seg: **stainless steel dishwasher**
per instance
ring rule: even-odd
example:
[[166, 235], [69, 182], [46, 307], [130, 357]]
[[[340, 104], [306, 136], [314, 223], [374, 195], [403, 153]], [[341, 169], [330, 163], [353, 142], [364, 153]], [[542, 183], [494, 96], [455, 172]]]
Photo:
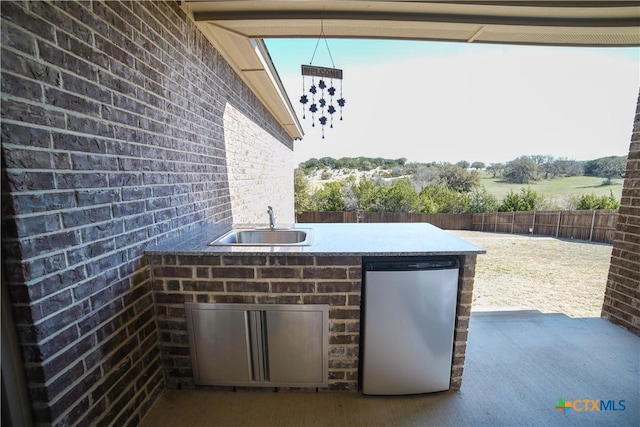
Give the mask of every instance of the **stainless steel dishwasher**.
[[450, 382], [458, 282], [458, 262], [456, 258], [436, 257], [405, 257], [385, 258], [373, 257], [364, 259], [365, 276], [363, 294], [362, 392], [367, 395], [394, 395], [427, 393], [448, 390]]

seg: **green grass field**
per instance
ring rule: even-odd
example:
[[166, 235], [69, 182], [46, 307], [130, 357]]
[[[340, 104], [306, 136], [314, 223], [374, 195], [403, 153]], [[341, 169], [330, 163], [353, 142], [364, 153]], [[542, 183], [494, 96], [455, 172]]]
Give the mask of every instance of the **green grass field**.
[[[597, 177], [577, 176], [571, 177], [558, 178], [550, 180], [542, 180], [528, 185], [533, 189], [541, 193], [545, 196], [546, 200], [553, 204], [563, 205], [568, 198], [573, 195], [576, 196], [593, 193], [599, 196], [602, 195], [608, 196], [611, 190], [617, 199], [621, 198], [623, 179], [613, 180], [613, 185], [602, 185], [604, 179]], [[493, 178], [486, 176], [481, 178], [481, 184], [485, 186], [488, 191], [493, 194], [500, 200], [510, 191], [519, 192], [521, 188], [528, 186], [521, 184], [512, 184], [503, 182], [501, 178]]]
[[[567, 209], [568, 200], [572, 196], [578, 196], [592, 193], [598, 196], [609, 196], [610, 190], [619, 201], [621, 196], [623, 184], [623, 180], [619, 179], [613, 180], [613, 185], [603, 185], [604, 179], [600, 177], [580, 176], [559, 178], [548, 180], [541, 180], [528, 185], [506, 183], [500, 178], [492, 178], [487, 172], [481, 172], [481, 184], [500, 201], [511, 191], [518, 192], [523, 188], [529, 186], [543, 195], [548, 203], [550, 209]], [[309, 180], [309, 188], [312, 193], [318, 190], [326, 181], [319, 181], [316, 179]], [[344, 176], [336, 176], [333, 180], [341, 180], [345, 178]]]

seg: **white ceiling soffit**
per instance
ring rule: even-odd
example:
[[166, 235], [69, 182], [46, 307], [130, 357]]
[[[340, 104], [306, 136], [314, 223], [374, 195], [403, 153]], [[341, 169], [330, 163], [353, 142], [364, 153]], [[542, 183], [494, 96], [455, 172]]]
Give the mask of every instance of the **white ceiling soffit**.
[[261, 39], [287, 37], [318, 37], [322, 28], [327, 38], [372, 38], [540, 45], [579, 46], [640, 46], [640, 1], [591, 1], [587, 0], [537, 1], [401, 1], [331, 0], [327, 1], [305, 0], [242, 0], [220, 1], [183, 1], [183, 8], [218, 50], [272, 112], [293, 138], [302, 138], [302, 130]]
[[195, 20], [221, 27], [250, 38], [291, 37], [318, 37], [323, 20], [325, 36], [330, 37], [385, 38], [512, 43], [603, 46], [640, 46], [640, 1], [584, 1], [580, 0], [558, 1], [378, 1], [299, 1], [291, 0], [271, 1], [237, 0], [233, 1], [188, 1]]
[[197, 26], [252, 91], [269, 110], [292, 139], [301, 139], [304, 134], [300, 123], [287, 96], [284, 88], [262, 39], [256, 39], [248, 38], [230, 31], [206, 23], [196, 22]]

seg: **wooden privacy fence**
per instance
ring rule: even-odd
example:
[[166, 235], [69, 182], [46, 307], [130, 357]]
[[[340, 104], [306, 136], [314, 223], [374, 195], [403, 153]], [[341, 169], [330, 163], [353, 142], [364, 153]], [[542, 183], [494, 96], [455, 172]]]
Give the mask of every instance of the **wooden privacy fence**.
[[616, 228], [617, 210], [594, 210], [592, 211], [544, 211], [522, 212], [505, 212], [472, 214], [472, 226], [471, 230], [520, 234], [530, 234], [607, 243], [613, 243]]
[[404, 222], [408, 223], [415, 222], [425, 222], [430, 223], [442, 229], [455, 230], [471, 230], [472, 222], [472, 214], [447, 214], [443, 213], [435, 214], [408, 213], [348, 211], [340, 212], [324, 212], [308, 211], [297, 214], [297, 222], [302, 223], [383, 223]]
[[617, 210], [595, 210], [591, 211], [540, 211], [518, 212], [501, 212], [470, 214], [433, 214], [347, 211], [343, 212], [302, 212], [297, 215], [297, 223], [359, 223], [390, 222], [427, 222], [443, 229], [454, 230], [465, 230], [519, 234], [529, 234], [606, 243], [613, 243], [615, 233], [617, 217]]

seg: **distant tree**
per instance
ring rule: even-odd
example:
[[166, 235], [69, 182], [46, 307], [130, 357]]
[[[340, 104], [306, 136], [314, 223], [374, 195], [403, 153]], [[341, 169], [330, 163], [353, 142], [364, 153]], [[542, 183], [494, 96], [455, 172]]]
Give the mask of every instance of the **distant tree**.
[[375, 168], [372, 162], [368, 160], [363, 160], [361, 164], [362, 170], [367, 171], [371, 170]]
[[420, 211], [420, 204], [418, 195], [411, 182], [409, 179], [399, 179], [394, 181], [391, 185], [385, 186], [381, 186], [380, 199], [381, 210], [385, 212], [403, 212], [407, 213], [418, 212]]
[[362, 178], [358, 182], [352, 177], [343, 182], [343, 186], [341, 190], [342, 199], [345, 206], [345, 210], [359, 210], [375, 212], [419, 212], [421, 207], [417, 193], [410, 180], [406, 178], [395, 180], [389, 184], [381, 183], [377, 183], [370, 179]]
[[406, 158], [390, 159], [386, 159], [378, 157], [374, 158], [360, 156], [355, 158], [349, 157], [343, 157], [335, 159], [331, 157], [324, 157], [319, 159], [313, 158], [299, 164], [299, 168], [304, 170], [308, 174], [314, 170], [323, 168], [332, 169], [347, 169], [363, 171], [368, 171], [378, 167], [386, 169], [402, 168], [406, 162]]
[[529, 156], [523, 156], [520, 158], [526, 158], [530, 160], [536, 164], [536, 165], [540, 166], [547, 163], [552, 163], [554, 160], [553, 156], [547, 155], [531, 155]]
[[627, 160], [627, 156], [610, 156], [592, 160], [586, 162], [584, 169], [584, 174], [587, 176], [596, 176], [605, 178], [604, 185], [611, 185], [613, 179], [622, 177], [625, 172]]
[[490, 163], [486, 168], [486, 170], [492, 173], [492, 177], [495, 178], [502, 175], [503, 171], [504, 171], [505, 165], [501, 163]]
[[309, 210], [312, 207], [311, 198], [309, 194], [308, 181], [302, 169], [294, 169], [294, 209], [296, 213], [298, 213]]
[[349, 167], [350, 160], [344, 157], [343, 157], [336, 160], [335, 159], [334, 168], [336, 169], [340, 169], [344, 168]]
[[370, 179], [362, 178], [356, 183], [355, 177], [347, 180], [347, 184], [343, 189], [342, 193], [344, 202], [347, 210], [381, 211], [379, 200], [379, 185]]
[[398, 177], [402, 176], [405, 172], [403, 167], [398, 165], [391, 168], [390, 176], [394, 177]]
[[469, 203], [468, 208], [466, 212], [473, 213], [494, 212], [498, 210], [499, 204], [498, 199], [483, 186], [481, 186], [472, 190], [469, 194]]
[[480, 185], [480, 177], [478, 171], [469, 171], [469, 170], [456, 165], [447, 165], [441, 170], [439, 180], [440, 183], [453, 190], [461, 192], [468, 192]]
[[562, 158], [552, 160], [552, 162], [541, 165], [541, 171], [545, 176], [545, 178], [553, 178], [563, 176], [578, 176], [583, 175], [584, 169], [584, 162]]
[[433, 213], [463, 213], [468, 211], [469, 207], [469, 195], [466, 193], [461, 193], [442, 184], [434, 184], [426, 186], [420, 191], [419, 195], [422, 206], [422, 212]]
[[620, 201], [614, 196], [612, 191], [610, 190], [610, 196], [601, 195], [603, 196], [597, 196], [593, 193], [580, 196], [577, 204], [576, 209], [581, 210], [594, 210], [605, 209], [609, 210], [618, 209], [620, 206]]
[[304, 162], [301, 162], [298, 166], [299, 169], [303, 170], [305, 174], [308, 174], [315, 170], [319, 163], [318, 159], [314, 158], [311, 158]]
[[417, 164], [418, 166], [410, 172], [408, 172], [409, 165], [405, 166], [405, 173], [409, 173], [411, 177], [413, 183], [416, 188], [420, 189], [426, 185], [438, 183], [440, 176], [441, 168], [435, 166], [423, 164]]
[[422, 163], [414, 162], [409, 162], [411, 163], [407, 163], [403, 166], [404, 172], [404, 173], [408, 175], [412, 175], [417, 174], [419, 170], [425, 167], [426, 166]]
[[319, 179], [324, 181], [332, 179], [333, 175], [330, 171], [329, 169], [324, 169], [321, 174]]
[[385, 168], [385, 165], [388, 161], [388, 159], [386, 159], [379, 157], [375, 157], [377, 158], [370, 158], [369, 161], [376, 167]]
[[470, 163], [469, 162], [465, 160], [461, 160], [456, 163], [456, 167], [457, 166], [464, 169], [468, 169], [470, 167]]
[[345, 204], [344, 211], [352, 211], [361, 210], [360, 205], [358, 197], [355, 191], [356, 179], [352, 174], [343, 181], [343, 185], [341, 189], [341, 196], [344, 206]]
[[544, 207], [545, 199], [542, 194], [528, 187], [521, 189], [520, 193], [516, 193], [511, 191], [506, 195], [497, 210], [503, 212], [528, 211], [538, 210]]
[[333, 169], [339, 168], [338, 167], [335, 159], [331, 157], [323, 157], [318, 160], [320, 164], [321, 165], [328, 168]]
[[527, 184], [539, 179], [538, 170], [538, 166], [529, 156], [522, 156], [511, 161], [506, 164], [503, 174], [505, 181], [511, 183]]
[[580, 176], [584, 174], [584, 167], [586, 162], [561, 158], [556, 160], [558, 170], [559, 170], [561, 175], [568, 176]]
[[484, 169], [485, 169], [486, 166], [484, 162], [476, 161], [472, 163], [470, 167], [477, 170]]
[[312, 197], [314, 210], [321, 211], [345, 211], [345, 204], [343, 200], [341, 192], [343, 185], [344, 184], [340, 182], [335, 181], [324, 184], [322, 188], [315, 193]]
[[540, 173], [544, 179], [551, 179], [556, 177], [560, 175], [559, 164], [554, 161], [545, 162], [537, 166]]

